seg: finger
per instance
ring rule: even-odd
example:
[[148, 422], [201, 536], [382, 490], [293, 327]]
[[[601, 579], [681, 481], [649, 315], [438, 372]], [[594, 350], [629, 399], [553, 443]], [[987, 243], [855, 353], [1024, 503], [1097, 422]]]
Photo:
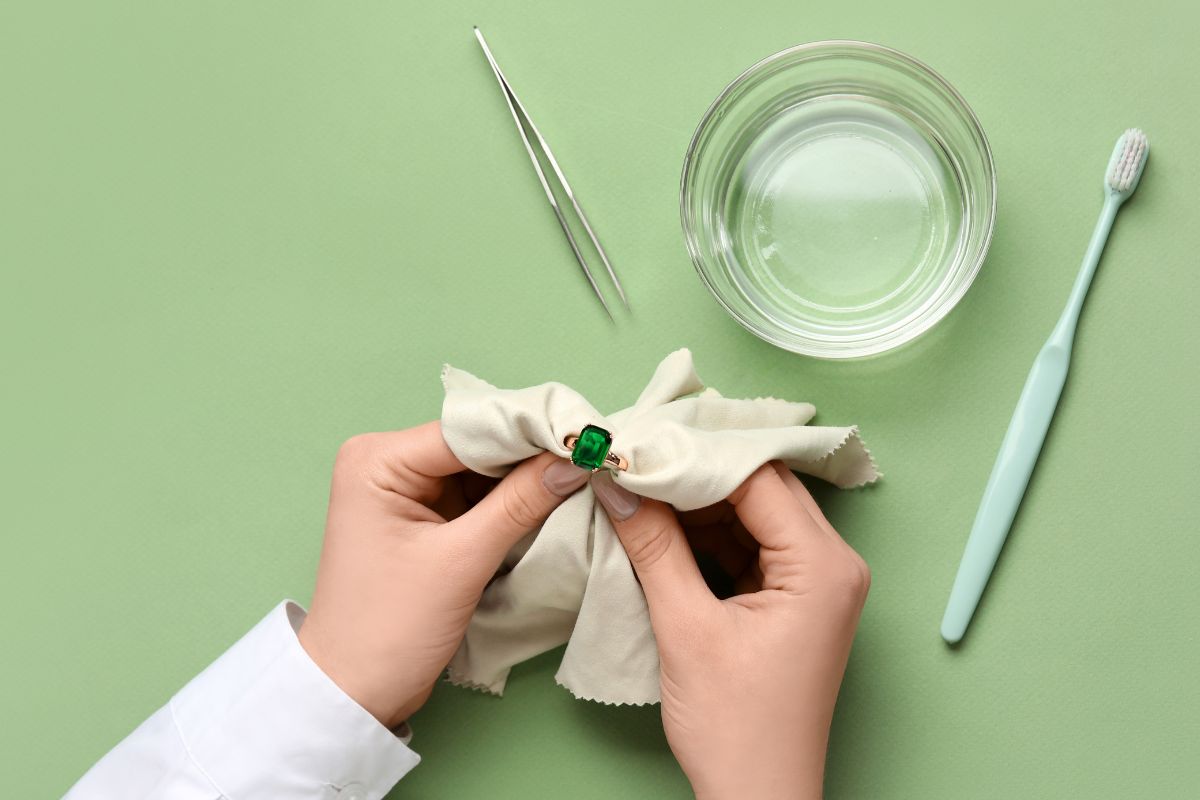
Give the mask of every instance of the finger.
[[821, 528], [771, 465], [767, 464], [755, 471], [728, 499], [753, 538], [765, 549], [782, 551], [798, 546], [807, 538], [825, 535]]
[[554, 509], [588, 481], [590, 473], [551, 453], [544, 453], [520, 464], [499, 482], [493, 490], [463, 515], [447, 524], [448, 536], [466, 536], [474, 547], [483, 548], [488, 560], [498, 562], [511, 547], [525, 535], [541, 526]]
[[377, 438], [380, 454], [389, 465], [399, 470], [405, 470], [429, 477], [443, 477], [461, 472], [466, 468], [449, 447], [442, 436], [440, 420], [434, 420], [402, 431], [367, 434]]
[[450, 449], [441, 434], [440, 421], [433, 421], [407, 430], [359, 434], [347, 440], [340, 448], [335, 467], [335, 477], [341, 475], [351, 480], [367, 479], [381, 488], [424, 503], [433, 502], [440, 493], [442, 478], [467, 469]]
[[829, 522], [805, 485], [793, 472], [780, 462], [771, 462], [772, 466], [779, 475], [784, 484], [801, 503], [809, 513], [809, 514], [826, 533], [840, 539], [840, 536]]
[[866, 586], [869, 587], [870, 573], [866, 565], [854, 550], [831, 525], [821, 510], [815, 499], [796, 475], [789, 470], [781, 463], [773, 461], [772, 465], [780, 476], [781, 480], [805, 507], [827, 537], [829, 541], [833, 542], [836, 548], [852, 554], [849, 562], [860, 566], [860, 574], [865, 576]]
[[658, 501], [642, 499], [615, 483], [609, 473], [599, 473], [592, 480], [593, 490], [609, 517], [642, 585], [654, 621], [691, 615], [703, 603], [716, 601], [703, 578], [673, 509]]

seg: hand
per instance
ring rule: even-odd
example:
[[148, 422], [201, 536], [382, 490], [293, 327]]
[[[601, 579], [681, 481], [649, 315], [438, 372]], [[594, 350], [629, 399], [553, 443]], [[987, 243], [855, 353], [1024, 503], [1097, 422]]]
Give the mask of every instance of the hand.
[[311, 611], [299, 631], [299, 641], [317, 665], [350, 696], [391, 729], [422, 706], [461, 641], [482, 592], [513, 544], [542, 524], [556, 506], [586, 482], [590, 473], [548, 453], [524, 462], [498, 483], [467, 471], [444, 442], [438, 421], [405, 431], [358, 435], [344, 443], [335, 462], [325, 536]]
[[[826, 746], [836, 698], [871, 577], [865, 563], [835, 532], [800, 481], [780, 464], [769, 464], [756, 471], [724, 503], [682, 516], [683, 525], [669, 506], [631, 494], [601, 475], [592, 484], [612, 521], [643, 586], [660, 655], [661, 712], [668, 742], [699, 798], [797, 799], [821, 797]], [[713, 594], [699, 570], [693, 549], [717, 561], [736, 581], [737, 594], [723, 601]]]

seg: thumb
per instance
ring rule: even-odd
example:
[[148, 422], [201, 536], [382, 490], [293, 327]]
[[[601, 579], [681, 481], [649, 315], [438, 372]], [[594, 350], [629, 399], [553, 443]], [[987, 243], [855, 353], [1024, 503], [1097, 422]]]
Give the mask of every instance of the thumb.
[[540, 527], [552, 512], [569, 496], [584, 485], [590, 476], [589, 472], [551, 453], [544, 453], [520, 464], [507, 475], [475, 506], [448, 524], [458, 532], [470, 538], [475, 547], [483, 548], [489, 559], [499, 563], [512, 546], [528, 533]]
[[605, 471], [592, 478], [592, 486], [597, 498], [607, 513], [642, 585], [653, 621], [657, 621], [686, 613], [690, 615], [706, 601], [715, 601], [715, 597], [704, 581], [678, 519], [670, 506], [654, 500], [644, 499], [616, 484], [611, 475]]

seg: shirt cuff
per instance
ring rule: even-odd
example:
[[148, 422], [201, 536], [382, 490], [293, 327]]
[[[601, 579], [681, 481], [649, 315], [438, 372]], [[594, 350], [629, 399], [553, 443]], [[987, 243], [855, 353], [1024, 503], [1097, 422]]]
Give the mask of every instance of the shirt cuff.
[[232, 798], [282, 797], [333, 798], [347, 795], [378, 800], [421, 760], [406, 744], [412, 735], [405, 724], [395, 734], [343, 692], [307, 655], [296, 634], [307, 613], [291, 601], [280, 604], [260, 623], [174, 697], [170, 704], [171, 714], [190, 757], [222, 794]]

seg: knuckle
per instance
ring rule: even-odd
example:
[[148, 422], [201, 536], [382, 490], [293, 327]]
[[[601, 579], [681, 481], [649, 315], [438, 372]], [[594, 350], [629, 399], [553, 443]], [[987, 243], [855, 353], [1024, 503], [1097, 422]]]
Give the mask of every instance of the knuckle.
[[828, 575], [831, 588], [841, 596], [852, 600], [859, 601], [866, 597], [871, 583], [871, 574], [869, 568], [863, 559], [853, 550], [846, 548], [845, 552], [839, 555], [830, 569]]
[[644, 568], [651, 567], [662, 559], [670, 548], [672, 539], [664, 527], [655, 525], [642, 528], [628, 532], [624, 540], [624, 545], [629, 559], [640, 567]]
[[526, 492], [521, 491], [515, 487], [511, 487], [500, 493], [502, 512], [508, 520], [521, 529], [532, 529], [538, 527], [543, 520], [542, 508], [535, 498], [530, 497]]
[[390, 475], [383, 454], [383, 442], [379, 433], [364, 433], [350, 437], [340, 446], [335, 459], [333, 470], [334, 486], [348, 486], [359, 483], [366, 483], [383, 488], [393, 488], [394, 481]]
[[864, 559], [855, 552], [852, 551], [853, 559], [859, 572], [860, 580], [860, 586], [863, 596], [868, 593], [871, 585], [872, 579], [871, 571]]
[[376, 438], [374, 434], [364, 433], [350, 437], [342, 443], [337, 453], [335, 465], [345, 468], [357, 468], [369, 460], [376, 448]]

